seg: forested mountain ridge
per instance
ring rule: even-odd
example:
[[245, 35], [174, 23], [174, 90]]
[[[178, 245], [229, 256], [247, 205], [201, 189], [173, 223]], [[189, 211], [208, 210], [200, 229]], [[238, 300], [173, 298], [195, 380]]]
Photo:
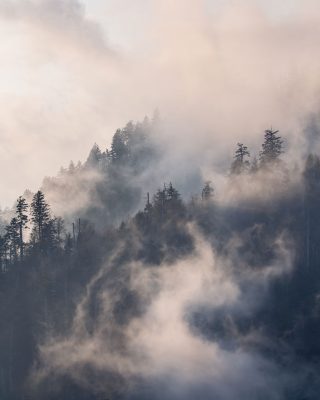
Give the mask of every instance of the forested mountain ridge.
[[[140, 399], [213, 399], [230, 400], [236, 398], [269, 399], [317, 399], [319, 390], [320, 332], [319, 298], [320, 294], [320, 211], [318, 205], [320, 190], [320, 158], [309, 154], [302, 172], [293, 182], [289, 166], [283, 161], [283, 140], [277, 131], [266, 129], [259, 155], [250, 162], [250, 150], [242, 143], [238, 143], [226, 177], [226, 190], [233, 201], [216, 201], [214, 182], [204, 181], [201, 190], [191, 198], [183, 198], [170, 178], [154, 194], [143, 188], [145, 170], [154, 168], [161, 155], [151, 139], [153, 123], [146, 119], [142, 124], [130, 124], [115, 133], [110, 150], [102, 151], [95, 144], [83, 166], [72, 164], [56, 178], [45, 179], [41, 189], [29, 199], [22, 196], [17, 199], [13, 217], [0, 238], [0, 317], [0, 396], [4, 399]], [[66, 220], [54, 215], [50, 208], [50, 197], [65, 207]], [[145, 203], [140, 212], [136, 210], [145, 195]]]
[[107, 223], [120, 223], [123, 217], [136, 211], [141, 202], [142, 186], [149, 184], [148, 177], [143, 176], [145, 170], [155, 166], [159, 157], [159, 149], [154, 142], [154, 137], [158, 129], [158, 118], [156, 114], [150, 121], [147, 116], [142, 123], [129, 122], [123, 129], [118, 129], [113, 136], [110, 148], [102, 151], [96, 143], [91, 150], [85, 163], [79, 162], [75, 165], [72, 161], [68, 168], [61, 168], [59, 175], [54, 178], [45, 178], [42, 187], [49, 201], [59, 213], [67, 216], [84, 217], [103, 227]]

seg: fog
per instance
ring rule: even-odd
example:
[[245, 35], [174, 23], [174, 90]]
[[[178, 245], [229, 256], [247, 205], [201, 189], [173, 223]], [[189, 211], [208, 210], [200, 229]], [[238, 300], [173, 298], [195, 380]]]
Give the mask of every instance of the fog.
[[[100, 1], [56, 0], [3, 0], [0, 4], [0, 141], [0, 176], [4, 189], [0, 207], [10, 206], [27, 188], [24, 220], [11, 219], [15, 210], [1, 212], [0, 269], [1, 319], [8, 322], [0, 333], [0, 396], [60, 399], [175, 400], [232, 400], [236, 398], [284, 400], [316, 399], [320, 383], [317, 370], [320, 357], [319, 254], [320, 215], [318, 210], [320, 162], [315, 154], [319, 152], [320, 8], [316, 1], [276, 1], [178, 0]], [[240, 169], [231, 171], [237, 143], [245, 143], [250, 151], [239, 155]], [[33, 192], [43, 190], [43, 216], [32, 200]], [[272, 147], [261, 154], [263, 140]], [[271, 129], [272, 139], [264, 137], [265, 129]]]
[[[286, 372], [257, 349], [270, 346], [269, 340], [261, 331], [252, 329], [244, 334], [240, 332], [234, 319], [253, 316], [266, 299], [269, 282], [280, 276], [288, 276], [291, 270], [294, 253], [289, 239], [283, 234], [273, 240], [277, 255], [274, 261], [259, 270], [253, 270], [252, 266], [243, 264], [237, 250], [243, 243], [241, 238], [234, 236], [228, 245], [228, 257], [223, 257], [213, 250], [210, 244], [191, 224], [188, 228], [197, 243], [193, 254], [172, 264], [168, 263], [157, 269], [137, 263], [128, 264], [110, 285], [112, 266], [116, 253], [103, 265], [98, 273], [88, 285], [86, 295], [78, 306], [71, 333], [62, 339], [54, 337], [40, 349], [42, 362], [41, 367], [32, 377], [34, 384], [48, 378], [59, 381], [64, 375], [71, 376], [79, 385], [96, 392], [101, 391], [107, 395], [125, 395], [131, 398], [148, 398], [148, 394], [153, 398], [178, 399], [193, 398], [197, 395], [202, 398], [233, 399], [237, 396], [255, 396], [252, 398], [281, 399], [284, 392], [284, 388], [295, 376]], [[143, 305], [143, 314], [134, 316], [125, 311], [119, 322], [114, 313], [118, 302], [122, 300], [122, 287], [128, 285], [127, 289], [138, 294]], [[194, 326], [193, 315], [203, 309], [214, 320], [224, 313], [224, 335], [217, 331], [215, 339], [205, 337], [205, 330], [200, 326]], [[91, 327], [90, 304], [95, 299], [99, 302], [99, 316]], [[114, 380], [101, 380], [101, 374], [114, 375]], [[147, 392], [141, 386], [141, 380], [145, 382]], [[95, 372], [88, 374], [88, 368]]]
[[0, 11], [1, 19], [1, 111], [0, 136], [2, 143], [0, 171], [6, 190], [2, 198], [2, 206], [11, 205], [15, 198], [27, 188], [34, 190], [39, 187], [44, 175], [54, 176], [62, 165], [67, 166], [70, 160], [84, 160], [92, 144], [96, 141], [103, 149], [109, 144], [115, 129], [122, 126], [129, 120], [140, 120], [158, 108], [167, 125], [160, 139], [170, 145], [171, 153], [203, 167], [220, 164], [221, 159], [231, 155], [234, 144], [240, 140], [253, 147], [260, 143], [263, 130], [271, 126], [277, 127], [286, 138], [291, 151], [300, 155], [305, 143], [303, 130], [308, 123], [310, 116], [318, 112], [319, 60], [317, 44], [319, 40], [319, 10], [315, 1], [306, 1], [282, 8], [256, 1], [218, 2], [187, 0], [138, 2], [136, 8], [124, 2], [94, 2], [89, 5], [74, 0], [66, 1], [53, 0], [11, 1], [1, 1]]

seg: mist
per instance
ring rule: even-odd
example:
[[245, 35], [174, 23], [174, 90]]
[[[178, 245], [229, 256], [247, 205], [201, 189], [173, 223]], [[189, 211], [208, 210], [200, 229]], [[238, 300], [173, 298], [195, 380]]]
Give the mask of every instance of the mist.
[[[290, 245], [281, 237], [276, 239], [277, 256], [272, 265], [265, 266], [262, 271], [253, 272], [248, 265], [241, 275], [237, 274], [238, 265], [233, 264], [234, 260], [218, 256], [200, 234], [189, 226], [196, 243], [194, 254], [173, 264], [163, 264], [160, 269], [154, 270], [138, 264], [128, 265], [122, 273], [123, 277], [116, 285], [128, 285], [130, 290], [139, 294], [146, 305], [142, 316], [138, 315], [127, 324], [121, 319], [109, 319], [119, 300], [116, 290], [105, 283], [102, 292], [95, 292], [99, 280], [107, 283], [111, 265], [105, 264], [88, 286], [87, 294], [78, 307], [70, 336], [62, 341], [53, 341], [41, 349], [46, 368], [40, 374], [70, 374], [82, 385], [91, 387], [97, 384], [87, 380], [86, 366], [110, 374], [121, 375], [114, 382], [114, 387], [109, 381], [103, 389], [107, 393], [131, 389], [133, 393], [140, 390], [138, 382], [142, 379], [148, 383], [147, 392], [155, 398], [193, 398], [198, 394], [204, 399], [208, 398], [231, 399], [240, 394], [244, 396], [254, 395], [260, 398], [281, 398], [281, 393], [290, 377], [283, 373], [276, 364], [257, 352], [254, 345], [262, 346], [265, 339], [261, 332], [253, 330], [245, 333], [238, 332], [233, 320], [235, 315], [249, 315], [255, 312], [266, 295], [269, 283], [277, 275], [289, 274], [292, 265]], [[193, 326], [192, 318], [196, 311], [204, 308], [214, 320], [222, 310], [226, 310], [225, 331], [226, 338], [213, 339], [204, 338], [205, 333]], [[101, 306], [101, 316], [93, 332], [89, 333], [87, 329], [89, 304], [93, 297], [98, 298]], [[251, 304], [250, 286], [254, 290], [255, 306]], [[127, 383], [124, 387], [117, 387], [121, 378]], [[237, 243], [233, 237], [229, 250]], [[136, 395], [141, 398], [149, 395], [141, 393]], [[158, 395], [161, 384], [166, 385]]]
[[89, 0], [3, 0], [0, 5], [0, 104], [0, 172], [4, 190], [0, 200], [0, 357], [0, 397], [5, 399], [114, 400], [232, 400], [240, 397], [255, 400], [317, 400], [319, 391], [320, 332], [319, 213], [320, 177], [319, 119], [320, 59], [318, 47], [320, 11], [317, 1], [285, 1], [169, 0], [109, 1]]
[[[54, 176], [61, 166], [68, 166], [70, 159], [85, 161], [88, 150], [95, 142], [104, 148], [109, 145], [115, 129], [131, 120], [141, 120], [158, 108], [167, 125], [160, 139], [171, 145], [173, 159], [179, 155], [179, 162], [198, 164], [203, 168], [214, 163], [218, 166], [239, 139], [251, 146], [258, 146], [263, 131], [271, 126], [278, 127], [291, 145], [291, 151], [300, 153], [306, 145], [303, 131], [311, 116], [318, 112], [319, 62], [317, 47], [319, 31], [317, 25], [319, 10], [314, 2], [299, 2], [290, 8], [288, 15], [277, 14], [272, 5], [268, 8], [263, 2], [233, 2], [175, 1], [139, 2], [136, 7], [106, 3], [83, 4], [74, 0], [66, 2], [52, 0], [26, 1], [3, 1], [1, 5], [2, 79], [1, 139], [2, 143], [1, 170], [19, 158], [18, 166], [1, 175], [7, 189], [2, 206], [11, 206], [17, 195], [27, 188], [35, 191], [40, 184], [44, 175]], [[111, 20], [113, 16], [118, 23], [113, 36]], [[147, 12], [147, 19], [142, 20], [136, 16], [138, 12]], [[125, 24], [123, 36], [119, 34], [119, 26]], [[34, 150], [38, 157], [25, 156]], [[121, 25], [121, 10], [125, 9]]]

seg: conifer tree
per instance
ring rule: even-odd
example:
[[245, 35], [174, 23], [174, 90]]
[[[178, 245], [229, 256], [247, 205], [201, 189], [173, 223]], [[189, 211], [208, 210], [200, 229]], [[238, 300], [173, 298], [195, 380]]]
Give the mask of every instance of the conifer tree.
[[118, 129], [114, 134], [111, 146], [110, 156], [113, 162], [117, 162], [126, 160], [129, 156], [129, 152], [128, 143], [130, 133], [131, 125], [130, 126], [130, 130], [127, 124], [128, 129], [124, 129], [122, 130]]
[[148, 191], [147, 196], [147, 200], [144, 210], [144, 212], [149, 214], [150, 213], [152, 209], [152, 205], [150, 201], [150, 195]]
[[167, 197], [168, 201], [176, 201], [180, 199], [180, 195], [178, 191], [174, 188], [171, 182], [170, 181], [168, 188], [166, 189], [167, 193]]
[[165, 184], [163, 190], [159, 189], [157, 191], [153, 199], [153, 206], [156, 211], [161, 215], [163, 215], [165, 210], [165, 207], [167, 199], [167, 189]]
[[19, 243], [19, 227], [17, 219], [15, 217], [11, 219], [10, 223], [6, 228], [6, 238], [8, 242], [9, 248], [9, 253], [10, 261], [16, 262], [17, 260], [18, 249]]
[[214, 190], [212, 186], [210, 181], [207, 181], [202, 191], [201, 196], [203, 201], [207, 201], [213, 198]]
[[[96, 167], [99, 163], [101, 159], [102, 155], [101, 151], [98, 145], [95, 143], [90, 152], [88, 158], [86, 162], [86, 165], [90, 167]], [[74, 171], [75, 168], [73, 168]], [[74, 165], [72, 166], [74, 167]]]
[[0, 273], [3, 272], [5, 272], [5, 268], [6, 250], [6, 244], [5, 237], [0, 235]]
[[24, 255], [24, 242], [23, 233], [26, 228], [27, 228], [28, 218], [27, 209], [28, 211], [28, 205], [26, 199], [21, 196], [17, 199], [16, 208], [16, 217], [19, 229], [19, 241], [20, 259], [22, 262]]
[[283, 141], [280, 136], [277, 135], [279, 131], [274, 131], [271, 129], [265, 131], [264, 138], [264, 142], [262, 145], [262, 150], [260, 153], [260, 161], [262, 166], [279, 161], [279, 157], [283, 152]]
[[231, 166], [231, 173], [234, 174], [240, 174], [248, 170], [250, 164], [247, 158], [249, 158], [250, 154], [248, 150], [248, 147], [241, 143], [239, 143], [238, 142], [236, 152], [235, 150], [234, 160]]
[[44, 231], [46, 227], [50, 222], [50, 212], [49, 205], [46, 203], [44, 195], [40, 190], [34, 196], [31, 205], [31, 219], [34, 225], [34, 229], [36, 234], [36, 238], [39, 243], [43, 243], [44, 235]]

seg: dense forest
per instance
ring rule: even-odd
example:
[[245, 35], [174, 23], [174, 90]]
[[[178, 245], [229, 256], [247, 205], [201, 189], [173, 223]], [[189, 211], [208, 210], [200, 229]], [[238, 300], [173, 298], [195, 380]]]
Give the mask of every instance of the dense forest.
[[[238, 143], [224, 176], [226, 196], [219, 194], [214, 182], [201, 178], [201, 189], [192, 196], [184, 196], [169, 175], [166, 182], [152, 182], [154, 175], [145, 172], [156, 169], [165, 149], [157, 147], [153, 138], [157, 129], [157, 121], [146, 118], [142, 123], [130, 123], [115, 132], [110, 149], [103, 151], [95, 144], [85, 162], [62, 168], [57, 177], [45, 179], [41, 188], [35, 194], [28, 191], [18, 198], [14, 208], [6, 213], [0, 239], [0, 398], [8, 400], [171, 399], [231, 400], [236, 399], [269, 399], [311, 400], [319, 398], [320, 327], [320, 158], [315, 154], [308, 154], [301, 170], [293, 169], [285, 160], [284, 140], [277, 131], [268, 128], [261, 136], [262, 145], [255, 158], [245, 144]], [[150, 193], [155, 184], [160, 188]]]

